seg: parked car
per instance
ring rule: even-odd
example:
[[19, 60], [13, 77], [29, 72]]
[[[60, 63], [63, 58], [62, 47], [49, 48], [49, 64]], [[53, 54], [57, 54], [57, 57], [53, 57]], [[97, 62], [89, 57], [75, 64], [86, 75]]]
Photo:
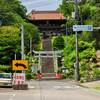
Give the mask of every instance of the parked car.
[[7, 86], [12, 87], [12, 74], [10, 73], [0, 73], [0, 86]]

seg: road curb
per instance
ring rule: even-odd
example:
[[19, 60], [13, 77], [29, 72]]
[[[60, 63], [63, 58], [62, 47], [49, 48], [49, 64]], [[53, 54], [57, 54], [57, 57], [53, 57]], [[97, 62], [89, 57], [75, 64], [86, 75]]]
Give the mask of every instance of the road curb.
[[86, 88], [90, 88], [79, 83], [76, 83], [76, 85]]

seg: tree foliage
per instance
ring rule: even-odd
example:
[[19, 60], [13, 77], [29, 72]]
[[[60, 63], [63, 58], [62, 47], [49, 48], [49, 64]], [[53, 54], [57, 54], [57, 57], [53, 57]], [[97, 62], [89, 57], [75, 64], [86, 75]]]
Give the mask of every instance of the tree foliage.
[[[95, 53], [96, 55], [96, 49], [100, 49], [100, 34], [99, 36], [100, 31], [99, 28], [98, 30], [94, 30], [91, 32], [78, 32], [79, 56], [80, 67], [80, 71], [81, 77], [86, 79], [91, 79], [95, 77], [95, 78], [99, 77], [100, 79], [100, 69], [99, 71], [96, 67], [96, 60], [92, 61], [89, 59], [96, 59]], [[77, 8], [78, 11], [77, 16], [78, 14], [77, 20], [77, 24], [83, 24], [81, 25], [91, 24], [95, 27], [100, 27], [100, 2], [96, 2], [99, 0], [80, 0], [82, 1], [78, 3]], [[74, 65], [76, 60], [75, 37], [76, 36], [70, 34], [75, 32], [71, 31], [68, 30], [69, 34], [69, 36], [67, 38], [68, 44], [66, 48], [64, 49], [64, 53], [65, 65], [69, 71], [68, 75], [72, 77], [73, 77], [74, 73]], [[75, 23], [74, 17], [73, 19], [71, 13], [72, 12], [73, 12], [75, 8], [73, 7], [75, 7], [74, 3], [67, 2], [67, 0], [63, 0], [61, 5], [60, 6], [60, 10], [64, 15], [67, 19], [67, 24], [66, 22], [67, 29], [72, 29], [72, 27]]]
[[10, 73], [8, 72], [12, 72], [11, 68], [12, 70], [11, 66], [5, 65], [0, 65], [0, 72], [4, 72], [3, 71]]
[[[97, 1], [99, 0], [83, 0], [79, 3], [78, 4], [78, 16], [77, 21], [78, 19], [78, 24], [84, 24], [82, 25], [87, 24], [91, 24], [95, 27], [100, 27], [100, 16], [99, 18], [100, 14], [100, 2]], [[69, 30], [70, 26], [71, 28], [74, 23], [75, 25], [75, 21], [72, 17], [72, 13], [70, 12], [74, 12], [74, 3], [67, 2], [67, 0], [63, 0], [61, 5], [60, 6], [60, 11], [63, 12], [64, 16], [68, 17], [67, 18], [67, 24], [66, 24]], [[100, 37], [99, 32], [100, 34], [100, 29], [96, 30], [92, 30], [94, 31], [90, 33], [92, 34], [86, 34], [84, 35], [89, 35], [88, 36], [88, 40], [91, 36], [94, 41], [95, 38], [96, 42], [96, 49], [100, 49]], [[68, 32], [73, 32], [71, 31], [70, 31]], [[84, 31], [83, 33], [84, 34]]]
[[24, 33], [25, 43], [25, 47], [26, 53], [29, 52], [30, 46], [30, 39], [32, 39], [32, 48], [35, 50], [39, 49], [40, 41], [40, 35], [37, 27], [34, 25], [33, 24], [24, 22], [23, 24], [24, 26]]
[[20, 34], [19, 36], [20, 33], [18, 28], [14, 26], [2, 26], [0, 29], [0, 39], [1, 37], [0, 42], [0, 64], [6, 64], [11, 63], [11, 60], [15, 58], [14, 57], [15, 52], [21, 51], [20, 50], [20, 36], [19, 38]]
[[[97, 65], [94, 63], [96, 62], [89, 60], [92, 59], [96, 59], [96, 55], [95, 57], [96, 51], [94, 47], [95, 41], [91, 42], [85, 41], [81, 39], [80, 41], [79, 39], [79, 59], [80, 71], [81, 79], [84, 78], [87, 80], [87, 79], [91, 79], [89, 80], [93, 79], [94, 75], [93, 77], [94, 73], [93, 75], [95, 69], [97, 68], [93, 66]], [[67, 47], [64, 49], [64, 55], [63, 53], [64, 57], [65, 62], [64, 60], [65, 65], [67, 68], [69, 72], [68, 71], [68, 76], [72, 78], [74, 78], [74, 72], [75, 68], [74, 65], [75, 67], [76, 56], [75, 41], [75, 36], [73, 35], [71, 35], [67, 37], [68, 43]]]
[[0, 42], [0, 64], [7, 64], [5, 65], [11, 64], [11, 63], [14, 58], [15, 52], [17, 55], [17, 59], [20, 59], [21, 53], [21, 32], [20, 28], [22, 24], [24, 27], [24, 38], [25, 40], [24, 39], [25, 49], [25, 53], [26, 55], [29, 51], [30, 43], [30, 38], [32, 39], [32, 43], [33, 45], [36, 44], [36, 45], [35, 49], [39, 48], [40, 38], [39, 31], [38, 33], [38, 28], [34, 25], [28, 22], [26, 18], [26, 11], [27, 11], [25, 7], [23, 6], [19, 0], [0, 0], [0, 21], [2, 21], [2, 25], [0, 27], [0, 39], [1, 37]]
[[68, 18], [69, 17], [71, 17], [71, 15], [74, 9], [74, 7], [73, 3], [69, 2], [71, 3], [67, 2], [70, 0], [63, 0], [61, 5], [60, 6], [60, 10], [64, 15], [65, 16]]
[[18, 0], [0, 0], [0, 20], [2, 20], [3, 25], [9, 25], [17, 23], [21, 23], [23, 20], [23, 18], [25, 18], [26, 11], [27, 11], [25, 7], [22, 5], [21, 6], [21, 2]]
[[63, 50], [65, 46], [65, 42], [63, 37], [62, 36], [58, 36], [54, 38], [53, 45], [54, 50]]

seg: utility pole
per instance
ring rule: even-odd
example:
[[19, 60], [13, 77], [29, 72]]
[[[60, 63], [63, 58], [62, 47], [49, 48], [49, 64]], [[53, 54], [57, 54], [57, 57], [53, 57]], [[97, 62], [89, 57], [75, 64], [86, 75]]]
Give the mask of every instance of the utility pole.
[[[78, 44], [78, 35], [77, 31], [75, 31], [76, 41], [76, 56], [75, 69], [75, 80], [78, 81], [80, 80], [79, 65], [79, 57]], [[75, 11], [75, 23], [77, 26], [78, 14], [78, 2], [81, 2], [83, 0], [71, 0], [69, 1], [65, 1], [69, 3], [69, 2], [73, 2], [74, 3]]]
[[[76, 41], [76, 56], [75, 69], [75, 80], [78, 81], [80, 80], [79, 65], [79, 57], [78, 44], [78, 35], [77, 31], [75, 31]], [[78, 1], [76, 0], [74, 0], [75, 6], [75, 22], [77, 25], [78, 12]]]
[[30, 52], [32, 55], [32, 37], [30, 37]]
[[15, 61], [17, 57], [16, 56], [16, 51], [15, 53], [14, 57], [15, 55]]
[[42, 74], [41, 63], [41, 55], [39, 51], [39, 55], [38, 64], [38, 69]]
[[25, 26], [21, 25], [21, 59], [24, 60], [24, 27]]
[[68, 33], [68, 29], [66, 24], [66, 45], [68, 45], [68, 39], [67, 41]]
[[2, 25], [2, 21], [0, 19], [0, 27]]

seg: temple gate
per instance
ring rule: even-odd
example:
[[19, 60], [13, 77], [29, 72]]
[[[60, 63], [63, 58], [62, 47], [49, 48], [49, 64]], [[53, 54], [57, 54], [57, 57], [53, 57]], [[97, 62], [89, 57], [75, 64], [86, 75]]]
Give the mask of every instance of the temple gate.
[[38, 67], [42, 73], [52, 73], [57, 72], [57, 66], [58, 68], [57, 62], [57, 58], [62, 56], [58, 55], [62, 52], [60, 51], [53, 51], [51, 38], [52, 38], [53, 35], [60, 35], [61, 33], [65, 33], [65, 29], [64, 24], [66, 23], [66, 19], [63, 15], [63, 14], [57, 11], [32, 11], [27, 17], [29, 21], [38, 27], [41, 33], [42, 39], [42, 47], [44, 51], [34, 51], [35, 54], [39, 54], [35, 57], [38, 57], [39, 60]]

